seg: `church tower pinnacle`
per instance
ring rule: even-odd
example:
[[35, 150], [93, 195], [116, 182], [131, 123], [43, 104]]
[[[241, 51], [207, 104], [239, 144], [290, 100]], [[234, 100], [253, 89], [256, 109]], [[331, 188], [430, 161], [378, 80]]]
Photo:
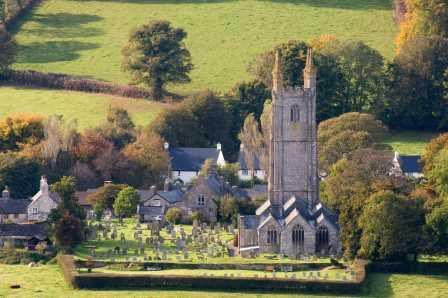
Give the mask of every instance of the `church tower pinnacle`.
[[317, 71], [313, 61], [313, 57], [312, 48], [308, 48], [307, 53], [306, 64], [303, 72], [304, 76], [304, 88], [307, 89], [314, 89], [315, 91], [316, 85]]
[[274, 68], [273, 66], [272, 77], [273, 90], [276, 92], [280, 92], [283, 87], [283, 77], [281, 65], [281, 59], [280, 50], [277, 50], [275, 53]]

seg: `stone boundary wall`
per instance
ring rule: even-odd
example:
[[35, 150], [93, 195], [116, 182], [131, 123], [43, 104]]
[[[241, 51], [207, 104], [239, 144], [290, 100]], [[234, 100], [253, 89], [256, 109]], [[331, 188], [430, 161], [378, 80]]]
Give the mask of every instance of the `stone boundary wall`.
[[73, 256], [69, 255], [62, 255], [58, 257], [58, 262], [66, 280], [75, 288], [83, 289], [120, 288], [166, 288], [199, 289], [219, 289], [232, 291], [233, 290], [249, 290], [265, 291], [313, 293], [352, 294], [359, 292], [361, 289], [365, 280], [365, 262], [355, 262], [353, 266], [355, 273], [355, 280], [347, 281], [314, 280], [258, 278], [256, 277], [224, 277], [202, 276], [193, 277], [191, 276], [160, 276], [120, 274], [92, 273], [86, 273], [82, 274], [78, 273]]
[[373, 262], [367, 264], [366, 269], [367, 273], [410, 273], [425, 274], [440, 275], [444, 275], [448, 274], [448, 263], [438, 262], [392, 262], [388, 263], [378, 262], [379, 263]]

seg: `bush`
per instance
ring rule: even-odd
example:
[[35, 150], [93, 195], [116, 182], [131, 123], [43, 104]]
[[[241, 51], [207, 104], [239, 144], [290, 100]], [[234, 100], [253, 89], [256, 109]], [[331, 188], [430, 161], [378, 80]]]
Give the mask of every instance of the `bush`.
[[52, 256], [32, 251], [18, 250], [5, 249], [0, 251], [0, 263], [5, 264], [11, 265], [20, 264], [27, 264], [31, 262], [36, 262], [34, 263], [43, 262], [48, 262]]

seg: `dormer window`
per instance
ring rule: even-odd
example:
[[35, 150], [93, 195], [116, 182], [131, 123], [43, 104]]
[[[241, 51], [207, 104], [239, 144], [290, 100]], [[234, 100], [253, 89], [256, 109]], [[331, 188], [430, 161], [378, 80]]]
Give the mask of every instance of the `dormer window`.
[[291, 107], [290, 114], [290, 121], [293, 122], [299, 122], [300, 120], [300, 111], [298, 105], [294, 105]]
[[197, 201], [197, 205], [200, 206], [205, 206], [205, 197], [203, 195], [199, 195]]

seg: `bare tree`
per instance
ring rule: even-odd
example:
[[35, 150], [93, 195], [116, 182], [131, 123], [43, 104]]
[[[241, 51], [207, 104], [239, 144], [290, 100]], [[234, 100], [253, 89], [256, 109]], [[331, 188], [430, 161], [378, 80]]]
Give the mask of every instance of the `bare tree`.
[[256, 120], [253, 114], [249, 114], [246, 118], [242, 129], [239, 135], [240, 140], [244, 146], [243, 154], [245, 154], [247, 165], [250, 171], [252, 183], [254, 183], [255, 165], [255, 161], [259, 156], [262, 152], [263, 142], [264, 144], [263, 135], [259, 128], [259, 124]]

